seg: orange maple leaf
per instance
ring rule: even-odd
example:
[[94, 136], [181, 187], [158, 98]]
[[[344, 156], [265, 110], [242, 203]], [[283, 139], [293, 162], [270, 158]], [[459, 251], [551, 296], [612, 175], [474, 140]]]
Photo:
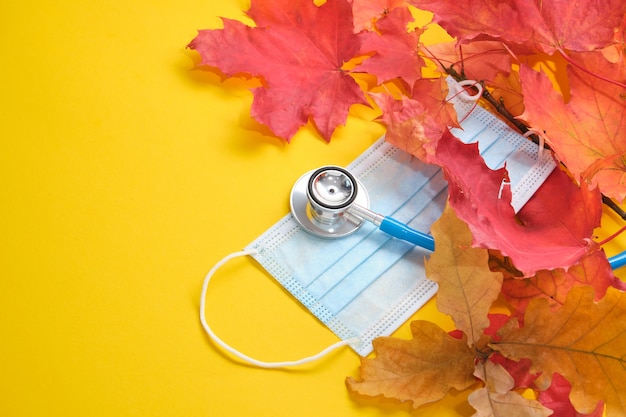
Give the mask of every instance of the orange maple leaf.
[[467, 388], [477, 380], [473, 377], [474, 363], [474, 354], [467, 345], [465, 338], [457, 339], [449, 335], [436, 325], [426, 321], [415, 321], [410, 324], [413, 338], [409, 340], [385, 337], [374, 340], [375, 358], [362, 358], [359, 381], [351, 377], [346, 380], [349, 389], [360, 394], [370, 396], [383, 396], [413, 403], [413, 408], [442, 399], [451, 388], [462, 390]]
[[453, 42], [449, 42], [432, 45], [424, 48], [428, 56], [441, 66], [440, 71], [447, 75], [450, 67], [460, 74], [463, 74], [466, 78], [479, 81], [486, 80], [493, 80], [499, 73], [508, 74], [511, 72], [512, 55], [502, 42], [496, 41], [475, 41], [468, 44], [459, 45]]
[[[545, 131], [548, 142], [557, 156], [574, 176], [594, 186], [598, 186], [605, 195], [623, 201], [626, 196], [626, 93], [621, 87], [570, 67], [570, 101], [566, 104], [557, 93], [546, 94], [551, 88], [551, 84], [546, 75], [522, 66], [520, 71], [525, 105], [525, 112], [521, 117], [538, 129]], [[600, 74], [608, 71], [626, 78], [626, 74], [620, 64], [612, 64], [605, 60], [601, 53], [585, 53], [585, 65], [588, 70]]]
[[601, 299], [611, 285], [620, 289], [624, 286], [614, 274], [603, 251], [599, 250], [585, 255], [579, 262], [568, 269], [558, 268], [554, 270], [542, 270], [532, 277], [523, 279], [513, 276], [506, 276], [502, 288], [502, 294], [514, 309], [519, 319], [523, 320], [524, 311], [531, 300], [538, 298], [545, 298], [553, 309], [559, 308], [566, 301], [567, 295], [572, 288], [579, 286], [588, 285], [594, 287], [596, 300]]
[[437, 142], [450, 126], [458, 126], [455, 112], [452, 104], [446, 100], [448, 86], [444, 79], [418, 79], [413, 86], [410, 97], [403, 95], [399, 100], [386, 93], [370, 94], [382, 111], [380, 119], [387, 129], [386, 140], [403, 150], [429, 163], [434, 155]]

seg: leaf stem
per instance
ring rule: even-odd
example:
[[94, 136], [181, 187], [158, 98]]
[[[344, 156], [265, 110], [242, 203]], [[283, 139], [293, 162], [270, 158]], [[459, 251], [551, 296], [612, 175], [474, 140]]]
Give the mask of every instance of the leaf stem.
[[575, 61], [563, 50], [559, 47], [558, 51], [560, 54], [569, 64], [591, 76], [603, 81], [613, 84], [622, 88], [626, 90], [626, 84], [622, 83], [618, 81], [593, 72], [589, 70], [580, 64]]
[[626, 231], [626, 225], [625, 225], [617, 231], [610, 236], [606, 238], [600, 242], [597, 244], [601, 246], [609, 242], [618, 236], [625, 231]]

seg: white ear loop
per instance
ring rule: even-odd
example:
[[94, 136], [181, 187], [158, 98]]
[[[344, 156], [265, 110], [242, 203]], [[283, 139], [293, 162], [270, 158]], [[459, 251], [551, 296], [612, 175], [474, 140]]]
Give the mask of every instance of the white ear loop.
[[[478, 82], [474, 80], [463, 80], [457, 82], [457, 86], [462, 87], [456, 91], [461, 98], [468, 101], [477, 101], [482, 96], [483, 90], [483, 86]], [[478, 90], [475, 95], [471, 95], [463, 88], [461, 88], [467, 86], [474, 87]]]
[[[454, 90], [453, 93], [453, 97], [456, 96], [465, 101], [470, 101], [477, 102], [482, 96], [484, 90], [482, 85], [478, 82], [474, 80], [461, 80], [452, 85]], [[457, 113], [457, 119], [461, 122], [467, 118], [471, 113], [475, 107], [471, 107], [469, 111], [461, 117]], [[466, 86], [473, 87], [477, 88], [477, 93], [473, 95], [469, 94], [466, 89], [462, 88]]]
[[511, 182], [504, 179], [503, 179], [500, 186], [498, 194], [498, 198], [499, 200], [502, 199], [502, 195], [504, 191], [504, 187], [506, 186], [510, 186], [511, 184]]
[[527, 138], [533, 134], [537, 136], [538, 138], [538, 147], [537, 162], [536, 160], [535, 166], [542, 164], [544, 151], [545, 142], [544, 133], [535, 129], [529, 129], [528, 131], [523, 134], [523, 136]]
[[206, 321], [205, 312], [207, 288], [212, 277], [218, 269], [231, 259], [239, 257], [258, 254], [259, 250], [250, 249], [229, 254], [217, 263], [207, 274], [203, 283], [200, 301], [200, 320], [206, 332], [213, 341], [222, 348], [238, 358], [253, 365], [263, 368], [277, 368], [303, 365], [317, 360], [327, 355], [337, 349], [350, 344], [359, 342], [358, 337], [340, 341], [331, 345], [317, 354], [297, 360], [288, 361], [272, 362], [261, 361], [253, 358], [237, 350], [218, 337]]

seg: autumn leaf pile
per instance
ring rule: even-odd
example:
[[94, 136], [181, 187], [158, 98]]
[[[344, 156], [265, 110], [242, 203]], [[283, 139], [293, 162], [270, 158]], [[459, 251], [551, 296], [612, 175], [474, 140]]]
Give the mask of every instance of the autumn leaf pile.
[[[360, 105], [379, 109], [387, 140], [428, 163], [441, 166], [449, 185], [448, 207], [432, 228], [437, 250], [427, 259], [427, 276], [438, 283], [437, 307], [452, 318], [458, 330], [448, 333], [429, 321], [412, 322], [412, 339], [382, 338], [375, 340], [375, 357], [363, 358], [359, 378], [348, 378], [347, 385], [353, 393], [410, 401], [415, 408], [444, 398], [450, 390], [471, 390], [468, 400], [479, 416], [535, 416], [626, 415], [626, 296], [623, 283], [615, 276], [600, 245], [592, 240], [594, 229], [600, 225], [603, 198], [622, 203], [626, 195], [626, 72], [625, 61], [626, 1], [500, 0], [329, 0], [315, 4], [310, 0], [253, 0], [247, 14], [253, 25], [223, 18], [223, 28], [202, 30], [188, 46], [201, 54], [200, 66], [231, 77], [243, 74], [257, 78], [260, 84], [253, 88], [251, 116], [288, 142], [307, 123], [327, 141], [346, 122], [351, 106]], [[517, 214], [510, 205], [510, 189], [501, 187], [507, 169], [490, 170], [474, 146], [462, 144], [449, 129], [458, 125], [458, 117], [449, 101], [445, 76], [478, 82], [486, 89], [482, 104], [522, 131], [529, 131], [561, 165]], [[454, 39], [446, 44], [424, 45], [421, 37], [434, 24], [444, 29]], [[417, 9], [434, 13], [431, 24], [415, 28], [413, 15]], [[491, 314], [495, 301], [506, 302], [510, 315]]]

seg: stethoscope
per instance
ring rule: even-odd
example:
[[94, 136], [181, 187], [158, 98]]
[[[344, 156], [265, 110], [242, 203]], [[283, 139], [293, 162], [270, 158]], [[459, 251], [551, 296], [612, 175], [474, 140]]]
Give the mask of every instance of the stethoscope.
[[[434, 239], [429, 235], [416, 230], [397, 220], [374, 212], [369, 209], [370, 203], [368, 194], [363, 184], [347, 170], [341, 167], [329, 165], [307, 172], [297, 180], [291, 191], [290, 202], [292, 216], [304, 231], [321, 238], [339, 238], [347, 236], [357, 231], [365, 221], [371, 222], [384, 232], [395, 238], [404, 240], [434, 252]], [[614, 270], [626, 264], [626, 251], [609, 258], [609, 262]]]
[[392, 236], [412, 243], [434, 252], [434, 241], [431, 235], [420, 232], [397, 220], [374, 212], [369, 209], [370, 201], [366, 190], [362, 183], [347, 170], [337, 166], [324, 166], [318, 169], [308, 172], [298, 179], [292, 189], [290, 201], [292, 214], [297, 223], [308, 233], [323, 238], [340, 238], [351, 234], [357, 231], [366, 220], [375, 225], [382, 231]]

